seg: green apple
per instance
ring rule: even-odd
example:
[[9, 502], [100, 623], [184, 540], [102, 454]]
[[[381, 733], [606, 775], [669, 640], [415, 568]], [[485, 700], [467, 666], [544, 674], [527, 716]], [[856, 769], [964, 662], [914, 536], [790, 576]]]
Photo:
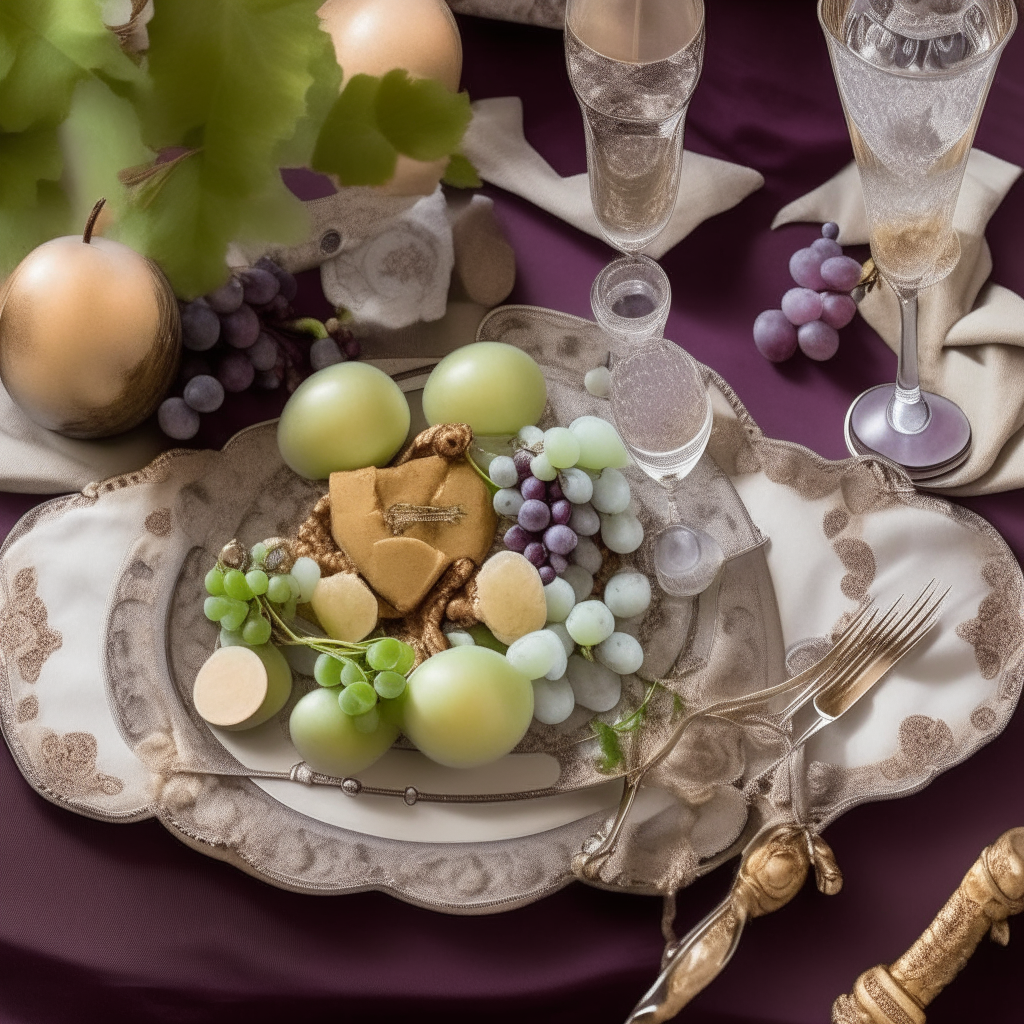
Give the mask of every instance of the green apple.
[[398, 717], [388, 705], [395, 705], [397, 701], [380, 701], [378, 707], [380, 714], [378, 728], [369, 734], [359, 731], [353, 718], [342, 711], [338, 703], [339, 687], [325, 688], [319, 687], [297, 701], [290, 717], [289, 726], [292, 741], [302, 758], [316, 771], [336, 777], [346, 777], [362, 771], [381, 757], [397, 739], [400, 730]]
[[467, 423], [477, 435], [509, 435], [517, 433], [524, 426], [536, 424], [543, 414], [547, 399], [546, 383], [540, 367], [531, 356], [514, 346], [497, 342], [478, 342], [458, 349], [441, 360], [428, 378], [423, 394], [423, 411], [429, 423]]
[[362, 362], [343, 362], [325, 368], [313, 374], [298, 387], [285, 406], [278, 425], [277, 439], [282, 458], [296, 473], [309, 479], [326, 479], [333, 472], [386, 466], [405, 442], [410, 428], [411, 414], [407, 400], [398, 385], [378, 368]]
[[404, 732], [427, 757], [449, 767], [470, 768], [497, 760], [513, 750], [525, 734], [533, 717], [533, 690], [531, 682], [496, 651], [477, 646], [459, 646], [436, 654], [425, 661], [410, 675], [404, 711]]

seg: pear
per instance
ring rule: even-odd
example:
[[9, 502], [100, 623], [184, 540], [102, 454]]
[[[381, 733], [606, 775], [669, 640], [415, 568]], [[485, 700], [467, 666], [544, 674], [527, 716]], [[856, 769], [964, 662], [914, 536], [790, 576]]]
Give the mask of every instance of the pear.
[[103, 203], [101, 199], [94, 208], [82, 236], [61, 236], [40, 245], [21, 261], [0, 291], [0, 379], [13, 400], [30, 419], [41, 426], [73, 438], [100, 438], [126, 431], [152, 415], [173, 382], [180, 357], [180, 318], [173, 290], [157, 265], [126, 245], [92, 234]]

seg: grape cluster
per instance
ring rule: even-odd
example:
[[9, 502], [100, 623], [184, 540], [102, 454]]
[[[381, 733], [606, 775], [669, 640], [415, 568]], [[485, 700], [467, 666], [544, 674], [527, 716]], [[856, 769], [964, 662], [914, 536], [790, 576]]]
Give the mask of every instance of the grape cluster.
[[395, 638], [386, 637], [361, 645], [349, 645], [363, 649], [340, 652], [321, 652], [315, 664], [314, 677], [320, 686], [329, 689], [337, 689], [338, 704], [342, 712], [351, 717], [357, 730], [366, 733], [376, 732], [379, 722], [378, 700], [391, 701], [401, 697], [407, 686], [407, 675], [413, 667], [415, 652], [411, 646]]
[[178, 382], [179, 393], [165, 399], [158, 410], [158, 423], [165, 435], [176, 440], [189, 440], [199, 431], [200, 415], [214, 412], [222, 406], [226, 393], [240, 393], [255, 387], [270, 392], [284, 385], [291, 393], [310, 372], [360, 354], [359, 344], [335, 317], [325, 323], [309, 318], [294, 320], [291, 303], [298, 291], [295, 277], [264, 256], [252, 267], [236, 271], [223, 286], [206, 296], [179, 303], [184, 354]]
[[649, 608], [652, 588], [646, 576], [636, 571], [619, 572], [606, 583], [603, 600], [593, 599], [594, 576], [577, 564], [569, 567], [565, 575], [545, 586], [548, 622], [545, 628], [517, 639], [505, 654], [510, 663], [533, 681], [535, 716], [543, 724], [554, 725], [566, 720], [577, 704], [598, 714], [612, 710], [621, 700], [622, 676], [636, 673], [643, 665], [644, 653], [639, 641], [625, 629]]
[[274, 618], [288, 620], [294, 618], [297, 606], [310, 600], [320, 578], [320, 566], [311, 558], [299, 558], [289, 565], [287, 560], [281, 560], [280, 549], [261, 542], [240, 557], [229, 544], [216, 565], [205, 576], [205, 588], [208, 595], [204, 603], [204, 614], [211, 621], [221, 625], [221, 646], [232, 646], [241, 643], [251, 646], [259, 646], [271, 640]]
[[753, 330], [755, 344], [763, 356], [773, 362], [782, 362], [794, 355], [798, 347], [811, 359], [823, 362], [835, 355], [839, 345], [838, 330], [850, 323], [858, 308], [850, 293], [860, 284], [863, 270], [859, 262], [843, 254], [843, 247], [838, 242], [839, 226], [830, 221], [822, 227], [822, 236], [811, 245], [794, 253], [789, 264], [790, 273], [797, 286], [786, 292], [781, 303], [781, 309], [765, 311], [756, 318]]
[[592, 538], [599, 534], [609, 549], [625, 555], [637, 549], [643, 541], [643, 527], [630, 509], [631, 495], [628, 479], [612, 464], [624, 465], [624, 450], [613, 426], [595, 417], [581, 417], [568, 428], [555, 427], [545, 431], [528, 425], [518, 433], [519, 448], [512, 457], [498, 456], [489, 463], [488, 475], [499, 489], [492, 500], [497, 514], [517, 521], [503, 534], [506, 547], [523, 555], [538, 568], [543, 584], [550, 584], [573, 564], [600, 566], [601, 554]]

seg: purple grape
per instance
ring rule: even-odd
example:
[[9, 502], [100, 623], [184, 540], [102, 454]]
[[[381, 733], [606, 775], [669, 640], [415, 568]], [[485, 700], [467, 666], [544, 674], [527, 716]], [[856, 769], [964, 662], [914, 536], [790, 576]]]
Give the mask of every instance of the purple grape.
[[518, 524], [526, 530], [533, 532], [541, 532], [550, 524], [551, 514], [549, 507], [542, 501], [533, 499], [525, 501], [518, 514]]
[[850, 292], [858, 285], [863, 274], [863, 268], [859, 262], [847, 256], [841, 256], [828, 259], [823, 262], [821, 270], [822, 278], [829, 289], [838, 292]]
[[522, 480], [520, 490], [524, 498], [528, 500], [536, 500], [543, 501], [547, 495], [547, 488], [544, 482], [531, 475]]
[[818, 291], [823, 290], [825, 286], [820, 274], [820, 267], [825, 258], [811, 248], [803, 248], [794, 253], [789, 262], [789, 268], [792, 279], [799, 286], [812, 289]]
[[548, 555], [547, 551], [542, 543], [535, 541], [529, 544], [523, 552], [524, 556], [534, 565], [538, 568], [546, 563]]
[[821, 237], [811, 244], [811, 250], [818, 254], [822, 262], [828, 259], [843, 255], [843, 247], [837, 242], [829, 238]]
[[840, 228], [838, 224], [834, 222], [827, 222], [822, 226], [821, 233], [823, 238], [837, 241], [840, 233]]
[[857, 304], [849, 295], [830, 292], [822, 293], [823, 311], [821, 318], [824, 323], [836, 329], [840, 329], [848, 325], [855, 316], [857, 309]]
[[537, 540], [537, 535], [527, 531], [517, 524], [512, 526], [504, 535], [504, 543], [507, 548], [520, 554], [524, 553], [529, 544]]
[[544, 544], [550, 552], [564, 556], [570, 554], [577, 546], [578, 538], [574, 531], [564, 525], [555, 525], [548, 528], [543, 535]]
[[256, 385], [263, 390], [275, 390], [281, 385], [283, 377], [283, 373], [276, 368], [265, 371], [261, 371], [256, 378]]
[[819, 320], [801, 326], [798, 332], [798, 340], [800, 349], [810, 358], [817, 361], [824, 361], [833, 357], [838, 349], [839, 343], [839, 336], [836, 329]]
[[580, 536], [594, 536], [600, 531], [601, 525], [599, 515], [590, 503], [574, 505], [568, 525]]
[[[754, 341], [758, 350], [764, 357], [773, 362], [782, 362], [794, 355], [797, 349], [797, 330], [781, 310], [769, 310], [760, 314], [755, 321], [753, 331]], [[571, 520], [570, 525], [576, 526]]]
[[350, 338], [345, 342], [344, 349], [345, 354], [348, 359], [359, 359], [361, 355], [361, 343], [354, 338]]
[[270, 302], [259, 307], [266, 318], [274, 320], [281, 320], [286, 316], [290, 308], [289, 302], [281, 294], [277, 294]]
[[214, 377], [210, 375], [198, 375], [190, 380], [186, 385], [183, 392], [183, 398], [187, 405], [199, 413], [211, 413], [217, 410], [224, 402], [224, 389], [221, 383]]
[[562, 525], [567, 525], [572, 515], [573, 507], [571, 503], [563, 498], [555, 502], [551, 507], [552, 520], [555, 524]]
[[206, 300], [199, 298], [185, 305], [181, 312], [182, 345], [187, 350], [200, 352], [212, 348], [216, 343], [220, 335], [220, 322], [217, 315], [210, 307]]
[[288, 302], [292, 301], [297, 294], [298, 286], [296, 277], [267, 257], [261, 257], [254, 266], [260, 269], [266, 270], [273, 274], [278, 280], [281, 293]]
[[538, 569], [542, 584], [547, 585], [553, 582], [557, 576], [556, 570], [551, 565], [543, 565]]
[[238, 393], [246, 391], [253, 383], [256, 372], [251, 362], [245, 354], [236, 351], [227, 353], [222, 359], [218, 369], [217, 378], [226, 392]]
[[329, 366], [344, 361], [344, 355], [333, 338], [327, 337], [313, 341], [309, 351], [309, 359], [311, 367], [315, 372]]
[[176, 440], [187, 440], [195, 436], [200, 426], [200, 417], [198, 413], [187, 405], [181, 397], [172, 397], [163, 401], [158, 409], [157, 416], [159, 427], [166, 436]]
[[223, 285], [205, 297], [208, 304], [215, 313], [223, 315], [232, 313], [240, 307], [243, 301], [243, 288], [241, 283], [234, 275]]
[[786, 292], [782, 299], [782, 312], [791, 324], [798, 327], [820, 318], [822, 314], [822, 301], [820, 293], [806, 288], [793, 288]]
[[557, 575], [563, 574], [570, 564], [568, 559], [564, 556], [554, 553], [549, 553], [549, 564], [554, 570]]
[[279, 353], [279, 348], [274, 338], [262, 331], [254, 345], [247, 350], [247, 355], [254, 368], [258, 371], [264, 371], [271, 370], [276, 364]]
[[242, 284], [244, 301], [252, 305], [263, 305], [269, 303], [280, 292], [280, 285], [276, 276], [270, 271], [254, 267], [243, 271], [238, 275]]
[[519, 449], [513, 455], [513, 460], [516, 466], [520, 481], [522, 481], [532, 476], [530, 466], [533, 457], [531, 453], [524, 449]]
[[224, 341], [229, 345], [238, 349], [246, 349], [253, 345], [260, 335], [260, 321], [255, 311], [249, 305], [241, 305], [236, 311], [221, 317], [221, 330]]
[[547, 484], [547, 497], [549, 501], [554, 502], [564, 500], [565, 496], [561, 487], [560, 481], [557, 479]]

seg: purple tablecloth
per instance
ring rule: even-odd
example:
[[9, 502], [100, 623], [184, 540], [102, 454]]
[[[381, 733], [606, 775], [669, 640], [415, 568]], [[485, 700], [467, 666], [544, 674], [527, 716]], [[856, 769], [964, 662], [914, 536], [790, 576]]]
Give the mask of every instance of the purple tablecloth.
[[[94, 822], [51, 806], [28, 788], [4, 747], [0, 757], [0, 1024], [106, 1020], [261, 1024], [362, 1020], [615, 1022], [621, 1020], [654, 977], [660, 956], [660, 901], [573, 886], [531, 907], [488, 918], [452, 918], [416, 909], [378, 893], [326, 898], [280, 892], [185, 847], [153, 822], [121, 826]], [[710, 0], [706, 68], [690, 112], [687, 146], [757, 168], [767, 179], [765, 190], [699, 229], [662, 260], [675, 290], [668, 334], [726, 377], [768, 434], [803, 443], [829, 457], [843, 458], [842, 417], [852, 397], [871, 384], [893, 379], [895, 358], [861, 320], [844, 331], [841, 355], [823, 366], [801, 358], [777, 368], [756, 355], [749, 328], [758, 311], [776, 305], [787, 285], [787, 257], [816, 234], [811, 226], [769, 232], [771, 217], [785, 203], [819, 184], [850, 160], [850, 146], [812, 0]], [[915, 797], [853, 810], [827, 831], [847, 879], [841, 895], [827, 899], [809, 886], [787, 909], [751, 925], [726, 973], [683, 1014], [688, 1022], [809, 1024], [827, 1020], [831, 1002], [865, 967], [897, 956], [929, 920], [984, 845], [1011, 826], [1024, 824], [1024, 794], [1014, 785], [1024, 766], [1024, 726], [1019, 717], [999, 739]], [[528, 138], [562, 174], [585, 170], [581, 120], [564, 73], [560, 34], [463, 18], [466, 86], [474, 98], [521, 94]], [[588, 315], [589, 283], [610, 255], [607, 247], [507, 194], [488, 189], [519, 258], [519, 280], [512, 300]], [[1020, 944], [1003, 949], [986, 942], [960, 979], [928, 1013], [931, 1022], [1020, 1021]], [[1024, 164], [1024, 32], [1007, 49], [977, 138], [980, 148]], [[1024, 293], [1024, 257], [1020, 253], [1024, 189], [1016, 187], [989, 228], [997, 282]], [[1019, 557], [1024, 550], [1024, 505], [1018, 492], [967, 503], [998, 527]], [[678, 924], [683, 928], [698, 920], [728, 888], [732, 869], [726, 867], [680, 894]], [[4, 494], [0, 499], [0, 537], [38, 499]], [[238, 420], [263, 418], [269, 411], [247, 398], [234, 410]]]

